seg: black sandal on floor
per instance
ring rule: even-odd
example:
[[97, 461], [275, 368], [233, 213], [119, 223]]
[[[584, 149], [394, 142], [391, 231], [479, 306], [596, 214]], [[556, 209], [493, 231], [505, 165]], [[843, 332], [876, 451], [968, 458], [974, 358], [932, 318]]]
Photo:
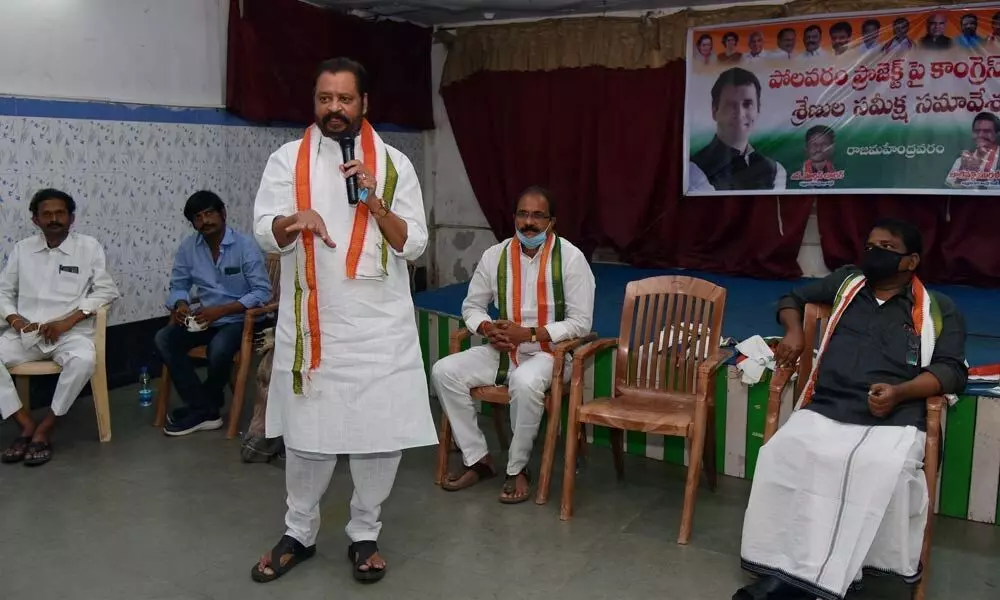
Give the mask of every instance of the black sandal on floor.
[[[506, 478], [499, 501], [505, 504], [516, 504], [526, 502], [530, 497], [532, 492], [531, 487], [531, 475], [526, 467], [517, 475], [512, 476], [508, 475]], [[528, 490], [525, 495], [518, 497], [513, 496], [516, 492], [516, 483], [517, 477], [523, 475], [528, 483]]]
[[7, 464], [12, 464], [20, 462], [24, 459], [27, 449], [31, 441], [31, 437], [17, 437], [3, 453], [0, 462]]
[[[288, 535], [284, 535], [271, 551], [265, 565], [263, 556], [252, 568], [251, 576], [254, 581], [261, 583], [268, 583], [284, 575], [298, 564], [314, 556], [316, 552], [316, 545], [307, 547]], [[281, 558], [287, 555], [291, 557], [282, 565]], [[273, 572], [267, 575], [262, 568], [270, 568]]]
[[31, 442], [27, 447], [24, 457], [24, 465], [29, 467], [40, 466], [50, 461], [53, 455], [53, 448], [51, 442]]
[[[354, 564], [353, 575], [356, 580], [367, 583], [373, 583], [382, 579], [386, 572], [385, 568], [376, 568], [368, 564], [368, 560], [378, 552], [377, 542], [365, 540], [352, 543], [348, 549], [348, 559]], [[367, 566], [368, 570], [361, 570], [361, 566]]]

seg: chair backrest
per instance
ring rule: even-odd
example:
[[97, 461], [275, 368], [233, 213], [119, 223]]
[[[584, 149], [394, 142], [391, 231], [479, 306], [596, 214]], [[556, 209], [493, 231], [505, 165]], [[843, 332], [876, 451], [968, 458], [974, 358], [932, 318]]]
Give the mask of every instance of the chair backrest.
[[277, 302], [280, 297], [280, 269], [281, 255], [278, 253], [270, 253], [266, 255], [265, 266], [272, 288], [272, 297], [270, 302]]
[[694, 393], [696, 389], [698, 366], [718, 351], [727, 290], [708, 281], [682, 276], [661, 276], [630, 282], [626, 288], [616, 359], [616, 388], [633, 388]]
[[794, 389], [795, 393], [794, 401], [797, 401], [812, 371], [814, 360], [814, 352], [819, 346], [827, 328], [832, 311], [832, 306], [827, 304], [816, 304], [810, 303], [805, 306], [803, 320], [804, 344], [798, 367], [798, 374]]

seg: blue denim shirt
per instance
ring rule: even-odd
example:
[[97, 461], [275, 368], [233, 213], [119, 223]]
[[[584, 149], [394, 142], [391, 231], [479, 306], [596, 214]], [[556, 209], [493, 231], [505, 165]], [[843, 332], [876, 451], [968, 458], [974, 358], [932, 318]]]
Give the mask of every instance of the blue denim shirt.
[[[253, 239], [228, 227], [221, 242], [218, 262], [214, 261], [209, 246], [200, 233], [196, 233], [183, 240], [176, 254], [170, 281], [170, 290], [167, 301], [167, 308], [172, 310], [178, 301], [191, 302], [190, 289], [197, 285], [199, 300], [204, 307], [217, 306], [237, 301], [248, 308], [264, 305], [271, 299], [272, 289], [261, 250]], [[243, 321], [243, 317], [240, 313], [219, 318], [212, 326]]]

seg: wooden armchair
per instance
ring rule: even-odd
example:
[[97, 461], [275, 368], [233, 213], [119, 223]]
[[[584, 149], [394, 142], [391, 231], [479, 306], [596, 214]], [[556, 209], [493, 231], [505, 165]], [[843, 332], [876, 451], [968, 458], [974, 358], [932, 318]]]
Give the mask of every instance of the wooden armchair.
[[[95, 407], [100, 442], [109, 442], [112, 436], [111, 429], [109, 398], [106, 364], [106, 335], [109, 304], [99, 308], [96, 315], [93, 340], [96, 353], [95, 371], [91, 378], [91, 389]], [[39, 360], [25, 363], [9, 368], [9, 374], [13, 377], [22, 405], [30, 409], [29, 382], [28, 377], [32, 376], [58, 374], [62, 371], [61, 367], [52, 360]]]
[[[553, 373], [551, 387], [544, 400], [548, 417], [543, 448], [541, 468], [535, 502], [540, 505], [545, 504], [548, 500], [558, 432], [563, 393], [565, 362], [566, 354], [583, 345], [596, 339], [596, 333], [587, 336], [563, 341], [553, 346]], [[506, 449], [509, 444], [506, 433], [505, 412], [498, 409], [511, 403], [507, 386], [485, 386], [471, 389], [471, 396], [476, 400], [493, 404], [492, 414], [497, 436], [502, 447]], [[450, 424], [446, 414], [442, 414], [440, 427], [435, 484], [440, 485], [447, 476], [448, 462], [448, 455], [453, 443]], [[463, 326], [450, 335], [450, 354], [455, 354], [461, 351], [462, 343], [471, 337], [469, 330]], [[574, 438], [578, 444], [580, 439]]]
[[[233, 392], [228, 419], [226, 438], [231, 439], [238, 435], [239, 423], [243, 408], [247, 379], [253, 356], [253, 343], [256, 321], [260, 316], [276, 312], [280, 295], [280, 254], [274, 253], [266, 256], [266, 269], [273, 289], [271, 301], [264, 306], [248, 309], [244, 314], [244, 324], [240, 349], [234, 357], [234, 373], [230, 382]], [[162, 368], [160, 386], [156, 401], [156, 414], [153, 426], [159, 428], [165, 427], [167, 407], [169, 403], [171, 384], [168, 366], [164, 364]], [[188, 354], [193, 358], [203, 359], [207, 358], [207, 346], [199, 346], [190, 350]]]
[[[678, 544], [686, 544], [690, 538], [696, 494], [704, 460], [710, 489], [714, 490], [716, 484], [714, 426], [714, 373], [731, 356], [731, 352], [720, 350], [719, 345], [727, 290], [709, 282], [688, 277], [663, 276], [630, 282], [626, 289], [619, 338], [602, 339], [587, 345], [574, 353], [567, 440], [574, 439], [585, 423], [611, 428], [611, 442], [618, 479], [623, 477], [623, 430], [684, 437], [689, 441], [689, 462]], [[616, 347], [615, 384], [612, 397], [595, 399], [583, 405], [583, 373], [586, 360], [603, 349]], [[572, 517], [575, 481], [576, 445], [567, 442], [560, 519], [567, 520]]]
[[[804, 345], [797, 368], [778, 368], [771, 380], [763, 442], [767, 443], [779, 428], [782, 392], [794, 373], [799, 373], [795, 385], [794, 399], [796, 403], [812, 371], [814, 359], [813, 352], [818, 341], [822, 339], [828, 325], [832, 310], [831, 305], [807, 304], [804, 311]], [[921, 555], [922, 577], [914, 587], [912, 597], [916, 600], [924, 600], [928, 578], [931, 538], [938, 476], [941, 436], [941, 415], [946, 403], [945, 397], [929, 397], [926, 402], [927, 413], [924, 469], [928, 490], [928, 517], [923, 538]]]

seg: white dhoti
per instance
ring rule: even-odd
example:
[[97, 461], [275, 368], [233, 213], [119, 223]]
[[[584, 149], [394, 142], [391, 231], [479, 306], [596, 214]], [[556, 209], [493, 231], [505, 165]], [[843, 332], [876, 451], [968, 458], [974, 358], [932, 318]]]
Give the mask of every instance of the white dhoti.
[[93, 375], [96, 363], [96, 351], [93, 342], [89, 336], [71, 331], [60, 337], [50, 351], [44, 351], [36, 345], [25, 348], [18, 333], [12, 329], [7, 329], [0, 337], [0, 415], [4, 420], [17, 412], [22, 406], [8, 368], [29, 362], [43, 360], [52, 360], [62, 367], [50, 408], [57, 417], [66, 414], [86, 384]]
[[[308, 547], [315, 544], [320, 525], [320, 502], [331, 481], [337, 461], [337, 455], [306, 452], [288, 448], [286, 456], [286, 483], [287, 493], [286, 534]], [[381, 526], [379, 519], [382, 504], [389, 496], [401, 457], [401, 451], [377, 454], [351, 455], [349, 459], [354, 489], [350, 505], [351, 517], [345, 530], [351, 542], [377, 541]]]
[[[499, 365], [500, 353], [492, 347], [484, 344], [437, 360], [432, 369], [432, 377], [439, 400], [452, 428], [455, 440], [463, 455], [463, 462], [467, 467], [477, 463], [488, 454], [487, 440], [478, 426], [474, 402], [470, 394], [471, 388], [494, 385]], [[519, 353], [517, 365], [511, 364], [507, 382], [511, 400], [511, 418], [513, 433], [508, 455], [507, 475], [519, 474], [528, 463], [544, 410], [544, 395], [552, 383], [553, 355], [539, 351], [531, 354]]]
[[808, 409], [796, 411], [761, 450], [744, 523], [741, 553], [743, 568], [762, 575], [773, 575], [822, 599], [842, 599], [853, 581], [860, 580], [864, 567], [897, 574], [912, 582], [919, 578], [921, 545], [928, 512], [928, 491], [922, 470], [925, 434], [913, 427], [863, 426], [839, 423]]

